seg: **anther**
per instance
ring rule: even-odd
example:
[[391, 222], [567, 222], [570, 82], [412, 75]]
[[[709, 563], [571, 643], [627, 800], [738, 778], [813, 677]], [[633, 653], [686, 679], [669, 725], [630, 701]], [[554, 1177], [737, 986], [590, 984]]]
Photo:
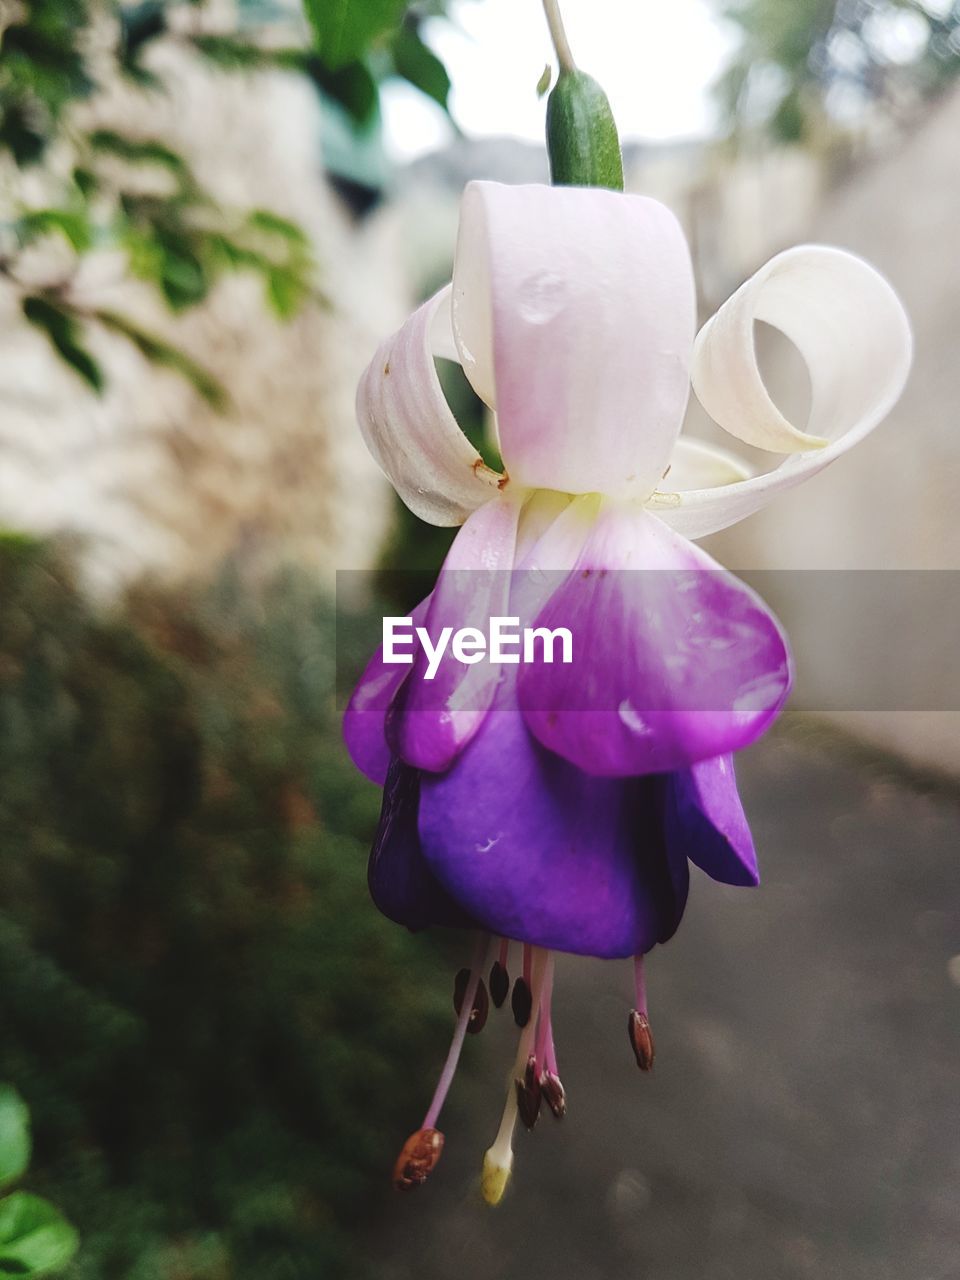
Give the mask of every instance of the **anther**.
[[511, 1003], [514, 1018], [518, 1027], [526, 1027], [530, 1020], [532, 1009], [532, 996], [531, 989], [527, 981], [522, 977], [518, 977], [513, 987]]
[[641, 1071], [648, 1072], [652, 1069], [655, 1055], [654, 1042], [650, 1025], [647, 1015], [632, 1009], [628, 1021], [628, 1033], [638, 1066]]
[[489, 1009], [489, 1000], [485, 983], [481, 978], [478, 982], [477, 989], [467, 1028], [468, 1034], [478, 1034], [483, 1028], [487, 1020]]
[[444, 1145], [444, 1136], [439, 1130], [432, 1128], [422, 1128], [410, 1136], [404, 1144], [394, 1166], [393, 1177], [394, 1187], [399, 1190], [408, 1190], [422, 1185], [439, 1161]]
[[550, 1071], [545, 1071], [541, 1074], [539, 1082], [542, 1098], [547, 1104], [556, 1119], [562, 1119], [566, 1112], [566, 1106], [565, 1091], [559, 1076]]
[[[472, 1008], [466, 1030], [468, 1034], [477, 1034], [482, 1030], [487, 1020], [489, 1008], [489, 999], [484, 981], [478, 980]], [[455, 1011], [459, 1017], [470, 979], [471, 973], [470, 968], [462, 968], [457, 974], [455, 979], [453, 1000]]]
[[501, 1008], [510, 990], [510, 981], [508, 971], [498, 960], [492, 965], [489, 976], [489, 992], [496, 1009]]
[[531, 1131], [537, 1123], [541, 1106], [541, 1085], [535, 1057], [531, 1055], [527, 1060], [524, 1076], [515, 1080], [518, 1113], [523, 1125]]

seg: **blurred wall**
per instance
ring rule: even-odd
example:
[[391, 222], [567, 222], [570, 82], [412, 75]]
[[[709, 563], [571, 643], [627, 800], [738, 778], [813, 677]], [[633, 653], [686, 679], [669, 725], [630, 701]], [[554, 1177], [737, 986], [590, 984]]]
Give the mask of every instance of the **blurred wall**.
[[[804, 228], [804, 239], [840, 245], [862, 255], [886, 275], [903, 299], [915, 332], [915, 364], [906, 392], [892, 415], [859, 447], [808, 483], [781, 497], [769, 508], [714, 540], [714, 549], [727, 562], [745, 567], [960, 570], [960, 309], [960, 274], [957, 267], [957, 229], [960, 224], [960, 169], [954, 160], [960, 128], [960, 91], [949, 94], [888, 153], [855, 171], [827, 194]], [[846, 726], [923, 764], [960, 773], [960, 715], [937, 698], [956, 666], [960, 635], [936, 646], [941, 656], [925, 663], [922, 678], [930, 711], [848, 713], [839, 717]], [[949, 625], [942, 615], [919, 619], [904, 610], [899, 618], [888, 616], [861, 659], [915, 674], [920, 634]], [[783, 354], [774, 357], [774, 373], [787, 397], [804, 397], [803, 375]], [[955, 575], [942, 575], [944, 601], [956, 599]], [[814, 661], [834, 663], [835, 655], [810, 651]]]
[[290, 324], [279, 324], [266, 309], [259, 281], [241, 276], [224, 281], [207, 304], [175, 321], [142, 287], [125, 278], [123, 259], [104, 253], [86, 264], [77, 291], [92, 304], [122, 309], [179, 344], [223, 381], [234, 405], [225, 415], [210, 410], [177, 376], [151, 368], [123, 339], [99, 334], [90, 345], [109, 373], [109, 388], [99, 400], [50, 352], [45, 338], [22, 322], [13, 298], [0, 291], [0, 442], [6, 463], [0, 472], [0, 523], [28, 530], [77, 533], [87, 545], [83, 560], [88, 584], [106, 593], [145, 572], [169, 578], [208, 574], [225, 555], [240, 554], [259, 563], [294, 558], [324, 573], [374, 563], [390, 517], [390, 494], [356, 430], [353, 405], [356, 382], [380, 335], [394, 327], [407, 311], [407, 286], [395, 252], [395, 228], [381, 216], [356, 223], [325, 184], [320, 167], [319, 115], [312, 90], [296, 78], [275, 72], [218, 73], [181, 49], [158, 45], [155, 59], [167, 91], [135, 94], [120, 86], [92, 106], [99, 122], [142, 120], [145, 136], [162, 136], [185, 155], [212, 193], [230, 208], [266, 207], [295, 220], [308, 232], [317, 258], [320, 298]]

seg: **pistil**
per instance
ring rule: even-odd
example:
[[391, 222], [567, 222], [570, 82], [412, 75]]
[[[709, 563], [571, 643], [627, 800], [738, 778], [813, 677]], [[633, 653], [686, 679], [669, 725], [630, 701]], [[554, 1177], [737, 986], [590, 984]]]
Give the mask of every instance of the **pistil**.
[[[536, 1033], [536, 1018], [529, 1017], [520, 1036], [514, 1065], [509, 1078], [507, 1097], [501, 1121], [495, 1141], [485, 1154], [481, 1179], [481, 1191], [488, 1204], [495, 1205], [501, 1200], [509, 1180], [513, 1159], [512, 1140], [518, 1112], [516, 1081], [524, 1078], [528, 1062], [531, 1057]], [[544, 979], [549, 953], [539, 948], [532, 948], [531, 968], [532, 1008], [539, 1011]]]

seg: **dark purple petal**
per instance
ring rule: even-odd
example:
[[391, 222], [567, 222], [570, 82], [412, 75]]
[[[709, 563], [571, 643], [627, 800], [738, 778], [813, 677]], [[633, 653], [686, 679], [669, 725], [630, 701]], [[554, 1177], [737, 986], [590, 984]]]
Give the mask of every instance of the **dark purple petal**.
[[[382, 786], [385, 782], [392, 757], [386, 738], [385, 723], [388, 709], [402, 683], [411, 672], [411, 666], [384, 662], [382, 644], [377, 649], [364, 670], [349, 700], [343, 719], [343, 737], [352, 761], [369, 779]], [[432, 596], [428, 596], [412, 610], [411, 618], [414, 626], [424, 623]]]
[[414, 930], [436, 925], [472, 928], [473, 922], [468, 914], [450, 898], [431, 871], [422, 854], [417, 827], [419, 776], [416, 771], [396, 760], [391, 763], [385, 783], [381, 815], [368, 866], [368, 883], [373, 900], [381, 912], [392, 920]]
[[753, 841], [738, 793], [732, 758], [721, 756], [676, 772], [669, 776], [665, 810], [666, 839], [674, 855], [683, 854], [714, 879], [731, 885], [754, 886], [760, 882]]
[[669, 862], [663, 829], [663, 778], [621, 779], [592, 778], [540, 746], [529, 733], [506, 688], [479, 732], [446, 775], [422, 775], [419, 823], [424, 858], [451, 895], [490, 931], [537, 945], [601, 957], [623, 957], [647, 950], [673, 933], [684, 908], [687, 886], [687, 862], [682, 855]]
[[526, 663], [519, 672], [519, 698], [528, 724], [542, 744], [593, 775], [614, 777], [667, 772], [743, 747], [758, 737], [776, 717], [790, 689], [791, 665], [787, 643], [776, 619], [754, 592], [647, 512], [613, 506], [600, 515], [574, 569], [536, 618], [538, 627], [567, 627], [573, 635], [573, 663]]
[[[418, 645], [409, 678], [399, 690], [387, 718], [387, 736], [394, 751], [405, 762], [423, 770], [440, 771], [447, 768], [484, 721], [496, 690], [500, 669], [484, 659], [470, 666], [458, 661], [449, 644], [434, 676], [427, 680], [428, 662], [425, 650]], [[492, 616], [507, 616], [520, 506], [516, 499], [500, 496], [474, 512], [462, 527], [450, 549], [433, 592], [424, 625], [435, 646], [446, 627], [454, 633], [471, 626], [486, 636]]]

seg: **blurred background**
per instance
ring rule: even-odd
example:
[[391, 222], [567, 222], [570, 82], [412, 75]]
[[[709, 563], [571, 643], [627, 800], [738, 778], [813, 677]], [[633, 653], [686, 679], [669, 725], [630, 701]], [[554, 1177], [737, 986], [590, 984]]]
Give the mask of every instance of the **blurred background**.
[[[750, 895], [697, 879], [684, 929], [650, 966], [658, 1071], [639, 1080], [622, 1029], [631, 996], [628, 966], [561, 963], [556, 1017], [569, 1117], [519, 1141], [514, 1188], [496, 1214], [477, 1202], [478, 1162], [495, 1129], [512, 1036], [501, 1017], [471, 1045], [446, 1118], [447, 1152], [428, 1188], [402, 1199], [388, 1189], [393, 1156], [428, 1101], [450, 1029], [450, 981], [469, 940], [408, 935], [379, 917], [366, 897], [365, 861], [380, 796], [346, 761], [333, 700], [335, 571], [435, 570], [451, 537], [406, 513], [365, 452], [353, 419], [354, 386], [376, 343], [449, 274], [461, 187], [467, 179], [547, 180], [538, 81], [552, 54], [535, 0], [139, 0], [0, 0], [0, 1076], [29, 1106], [35, 1143], [27, 1181], [73, 1222], [81, 1241], [65, 1275], [162, 1279], [502, 1276], [955, 1280], [960, 1271], [960, 713], [937, 704], [935, 663], [925, 710], [794, 714], [742, 759], [740, 774], [761, 857], [765, 886]], [[607, 89], [623, 136], [628, 188], [661, 197], [681, 217], [692, 245], [704, 318], [772, 252], [807, 239], [843, 245], [871, 260], [898, 288], [915, 325], [916, 371], [896, 413], [855, 453], [711, 546], [737, 568], [923, 570], [950, 590], [960, 557], [958, 218], [960, 214], [960, 5], [948, 0], [565, 0], [575, 56]], [[764, 358], [778, 393], [802, 407], [806, 386], [788, 351], [764, 337]], [[915, 615], [886, 625], [863, 661], [896, 661], [918, 633]], [[470, 433], [484, 425], [464, 382], [448, 392]], [[37, 1266], [0, 1253], [0, 1270], [22, 1274]]]

